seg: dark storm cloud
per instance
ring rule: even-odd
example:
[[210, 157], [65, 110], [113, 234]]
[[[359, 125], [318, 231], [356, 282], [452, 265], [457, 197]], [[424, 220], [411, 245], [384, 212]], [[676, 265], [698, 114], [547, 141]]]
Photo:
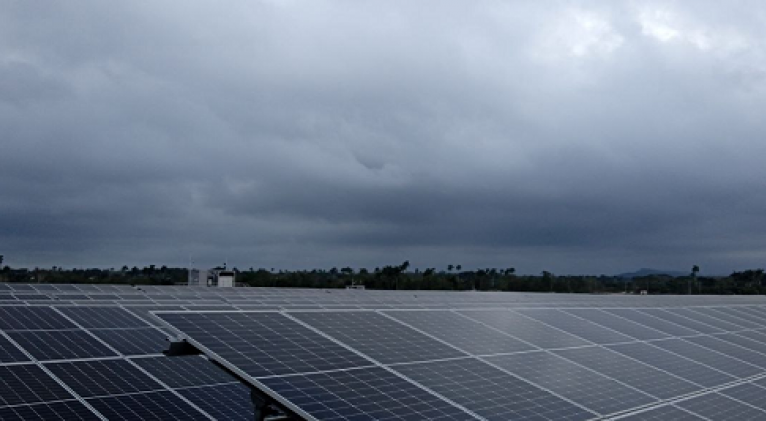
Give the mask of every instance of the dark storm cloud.
[[0, 248], [12, 265], [61, 265], [184, 264], [191, 254], [201, 264], [216, 264], [225, 259], [242, 267], [378, 266], [408, 259], [416, 266], [515, 266], [522, 272], [552, 271], [606, 273], [648, 266], [682, 269], [695, 263], [714, 273], [763, 265], [766, 197], [763, 191], [766, 123], [761, 114], [766, 107], [766, 7], [752, 0], [724, 6], [716, 2], [527, 2], [315, 2], [267, 1], [232, 4], [140, 2], [120, 5], [83, 1], [62, 3], [9, 2], [0, 7]]

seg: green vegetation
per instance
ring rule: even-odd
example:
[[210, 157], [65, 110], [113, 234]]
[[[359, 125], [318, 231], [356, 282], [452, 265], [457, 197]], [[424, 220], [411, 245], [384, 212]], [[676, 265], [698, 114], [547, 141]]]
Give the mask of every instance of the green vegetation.
[[[412, 269], [408, 260], [401, 264], [384, 266], [369, 270], [364, 268], [356, 269], [349, 267], [292, 271], [286, 271], [262, 268], [242, 270], [235, 268], [238, 283], [255, 287], [341, 288], [351, 285], [364, 285], [367, 289], [412, 290], [463, 290], [580, 293], [638, 293], [644, 289], [651, 294], [766, 294], [764, 269], [747, 270], [722, 277], [710, 277], [698, 276], [699, 267], [695, 265], [688, 276], [652, 275], [629, 279], [613, 276], [558, 276], [546, 270], [539, 275], [517, 275], [515, 268], [487, 268], [468, 271], [463, 271], [461, 265], [447, 265], [443, 271], [436, 268]], [[157, 285], [186, 284], [188, 275], [187, 269], [152, 265], [141, 268], [125, 266], [119, 269], [65, 269], [58, 267], [47, 269], [15, 269], [5, 266], [0, 270], [0, 282], [51, 283], [152, 284]]]

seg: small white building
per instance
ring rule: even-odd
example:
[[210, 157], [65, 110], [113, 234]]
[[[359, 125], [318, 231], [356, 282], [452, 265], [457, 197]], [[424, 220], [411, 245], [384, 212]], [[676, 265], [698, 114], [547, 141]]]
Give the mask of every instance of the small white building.
[[235, 287], [235, 272], [228, 270], [220, 270], [215, 272], [216, 285], [219, 287]]
[[236, 284], [236, 275], [234, 271], [223, 269], [225, 270], [211, 270], [189, 269], [188, 285], [192, 287], [234, 287]]

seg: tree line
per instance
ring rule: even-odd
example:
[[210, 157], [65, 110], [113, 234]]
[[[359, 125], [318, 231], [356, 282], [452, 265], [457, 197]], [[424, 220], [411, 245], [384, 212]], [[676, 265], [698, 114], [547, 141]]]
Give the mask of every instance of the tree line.
[[[266, 268], [230, 269], [236, 272], [236, 281], [244, 286], [261, 287], [331, 288], [343, 288], [359, 284], [369, 289], [406, 290], [457, 290], [580, 293], [640, 293], [644, 291], [650, 294], [766, 294], [766, 277], [763, 269], [751, 269], [719, 277], [698, 276], [699, 268], [695, 265], [688, 276], [653, 275], [638, 277], [632, 279], [603, 275], [556, 275], [548, 270], [535, 275], [518, 275], [514, 267], [464, 270], [460, 264], [450, 264], [441, 269], [435, 268], [412, 268], [408, 260], [398, 265], [389, 265], [373, 268], [332, 267], [328, 269], [294, 270], [278, 270]], [[0, 282], [47, 283], [69, 283], [179, 285], [187, 284], [188, 268], [149, 265], [142, 267], [103, 268], [67, 269], [55, 266], [51, 268], [12, 268], [6, 265], [0, 269]], [[221, 266], [215, 269], [225, 269]]]

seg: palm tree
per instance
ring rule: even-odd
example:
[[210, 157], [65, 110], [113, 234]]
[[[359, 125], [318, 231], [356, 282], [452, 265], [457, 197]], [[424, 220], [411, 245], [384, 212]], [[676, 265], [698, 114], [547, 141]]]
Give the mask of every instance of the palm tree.
[[698, 265], [693, 265], [691, 274], [691, 278], [689, 279], [688, 288], [688, 294], [691, 295], [691, 283], [693, 279], [696, 284], [697, 280], [697, 275], [699, 271], [700, 270]]

